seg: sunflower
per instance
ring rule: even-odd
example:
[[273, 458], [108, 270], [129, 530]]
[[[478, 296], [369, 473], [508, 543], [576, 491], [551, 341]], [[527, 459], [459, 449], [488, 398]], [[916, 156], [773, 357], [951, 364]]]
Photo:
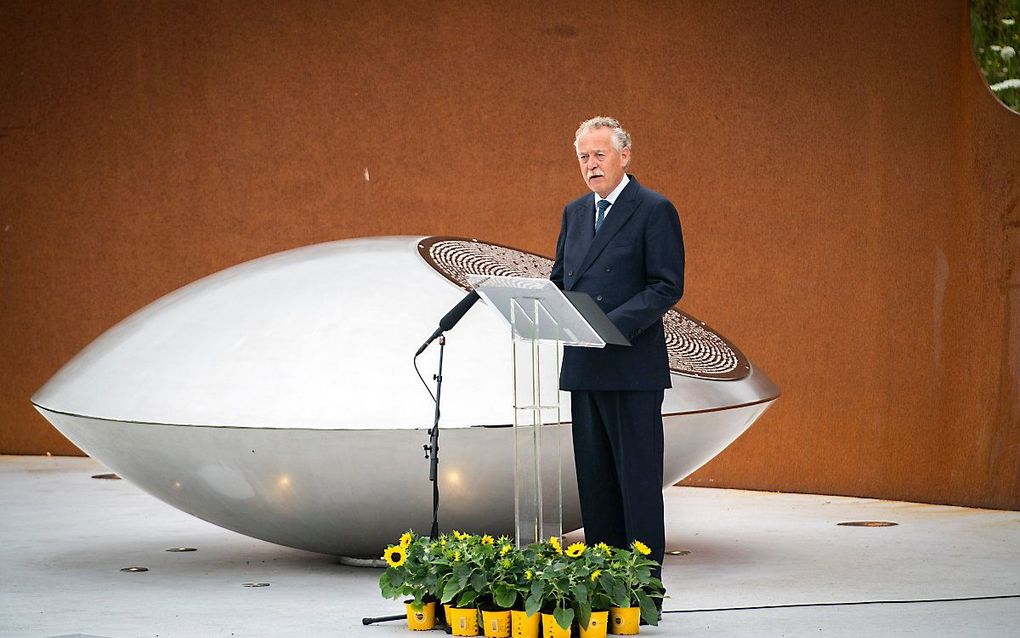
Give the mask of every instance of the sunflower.
[[592, 573], [590, 577], [590, 578], [592, 582], [596, 581], [600, 574], [601, 574], [601, 570], [595, 569]]
[[455, 550], [453, 556], [453, 560], [454, 562], [458, 562], [460, 561], [461, 553], [459, 550]]
[[406, 549], [409, 547], [413, 539], [413, 537], [410, 531], [408, 531], [403, 533], [400, 537], [399, 542], [400, 546]]
[[399, 545], [387, 547], [382, 557], [390, 567], [399, 567], [405, 563], [407, 558], [406, 549]]
[[568, 557], [576, 558], [580, 556], [585, 552], [586, 548], [585, 544], [582, 542], [577, 542], [572, 544], [567, 548], [566, 553]]
[[633, 549], [639, 553], [646, 556], [650, 554], [651, 552], [650, 548], [639, 540], [635, 540], [632, 544]]
[[612, 550], [607, 544], [603, 542], [598, 542], [594, 547], [594, 549], [599, 551], [606, 556], [610, 556], [612, 554]]
[[481, 543], [484, 544], [491, 545], [494, 543], [494, 539], [491, 535], [486, 534], [481, 537]]
[[525, 572], [525, 576], [526, 580], [530, 580], [529, 581], [533, 579], [533, 573], [531, 569], [526, 569]]
[[554, 536], [551, 536], [548, 541], [551, 547], [555, 550], [557, 554], [562, 554], [563, 552], [560, 542], [558, 537]]
[[512, 547], [510, 544], [504, 544], [501, 549], [500, 553], [501, 558], [511, 551]]

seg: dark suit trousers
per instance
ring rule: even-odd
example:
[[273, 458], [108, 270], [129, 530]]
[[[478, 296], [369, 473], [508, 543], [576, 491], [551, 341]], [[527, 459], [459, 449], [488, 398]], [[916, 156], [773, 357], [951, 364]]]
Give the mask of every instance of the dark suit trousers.
[[649, 557], [662, 564], [665, 548], [663, 491], [663, 427], [661, 414], [664, 392], [659, 391], [571, 391], [573, 445], [585, 538], [588, 544], [602, 542], [625, 549], [635, 540], [640, 540], [652, 550]]

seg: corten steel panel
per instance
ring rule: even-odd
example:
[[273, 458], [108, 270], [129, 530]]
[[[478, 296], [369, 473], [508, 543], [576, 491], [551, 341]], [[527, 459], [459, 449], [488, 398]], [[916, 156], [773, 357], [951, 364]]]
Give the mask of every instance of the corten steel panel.
[[1020, 509], [1020, 302], [1017, 282], [1020, 119], [996, 104], [973, 68], [963, 2], [641, 3], [598, 8], [580, 3], [350, 3], [3, 3], [0, 14], [5, 64], [0, 67], [0, 304], [0, 451], [9, 453], [76, 452], [31, 409], [28, 398], [59, 366], [111, 325], [161, 295], [226, 266], [287, 248], [363, 235], [419, 234], [471, 236], [551, 254], [563, 203], [584, 192], [569, 147], [575, 124], [594, 113], [618, 115], [635, 137], [633, 174], [673, 199], [682, 213], [688, 252], [687, 289], [681, 306], [721, 330], [773, 376], [785, 396], [746, 436], [690, 480], [696, 484], [871, 496]]

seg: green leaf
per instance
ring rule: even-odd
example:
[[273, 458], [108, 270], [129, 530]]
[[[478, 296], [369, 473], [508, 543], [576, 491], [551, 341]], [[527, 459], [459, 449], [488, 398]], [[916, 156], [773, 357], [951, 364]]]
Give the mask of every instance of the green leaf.
[[474, 607], [478, 595], [476, 591], [468, 590], [462, 593], [457, 603], [457, 607], [463, 608]]
[[540, 596], [543, 594], [544, 590], [543, 584], [539, 579], [533, 580], [531, 585], [530, 592], [531, 596], [539, 595]]
[[540, 610], [542, 605], [542, 595], [540, 591], [538, 592], [533, 592], [527, 599], [525, 603], [525, 611], [528, 616], [532, 616]]
[[517, 592], [511, 587], [503, 585], [498, 585], [493, 588], [493, 598], [496, 605], [501, 608], [506, 609], [512, 608], [517, 598]]
[[587, 627], [590, 621], [592, 610], [591, 605], [579, 601], [575, 601], [574, 608], [577, 613], [578, 623], [580, 627]]
[[613, 584], [611, 595], [615, 607], [630, 607], [630, 595], [625, 585], [617, 579]]
[[657, 626], [658, 622], [658, 611], [654, 604], [652, 598], [642, 591], [638, 591], [636, 594], [639, 602], [641, 619], [650, 625]]
[[562, 608], [558, 607], [554, 610], [553, 615], [558, 625], [563, 629], [569, 629], [574, 619], [574, 610], [570, 608]]
[[444, 604], [449, 602], [462, 591], [463, 587], [458, 584], [458, 581], [452, 580], [447, 582], [443, 590], [440, 602]]
[[484, 590], [486, 585], [487, 580], [485, 574], [480, 570], [473, 573], [470, 580], [472, 588], [477, 592], [480, 592]]

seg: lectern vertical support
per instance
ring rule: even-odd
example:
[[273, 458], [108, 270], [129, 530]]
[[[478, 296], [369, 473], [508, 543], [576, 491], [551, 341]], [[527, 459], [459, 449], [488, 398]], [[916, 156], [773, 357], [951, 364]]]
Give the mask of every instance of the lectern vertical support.
[[513, 367], [513, 420], [515, 444], [514, 491], [516, 544], [520, 547], [562, 534], [562, 467], [560, 441], [564, 427], [561, 416], [559, 381], [561, 346], [603, 348], [608, 343], [623, 346], [631, 345], [593, 300], [587, 294], [560, 290], [548, 279], [469, 274], [467, 278], [484, 302], [507, 322], [511, 330]]
[[560, 447], [560, 408], [559, 377], [560, 351], [559, 325], [538, 298], [516, 297], [510, 300], [510, 316], [513, 354], [515, 461], [515, 536], [518, 547], [562, 534], [562, 473]]

